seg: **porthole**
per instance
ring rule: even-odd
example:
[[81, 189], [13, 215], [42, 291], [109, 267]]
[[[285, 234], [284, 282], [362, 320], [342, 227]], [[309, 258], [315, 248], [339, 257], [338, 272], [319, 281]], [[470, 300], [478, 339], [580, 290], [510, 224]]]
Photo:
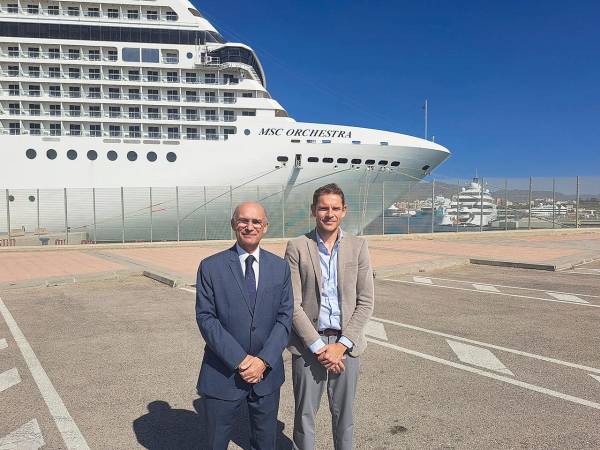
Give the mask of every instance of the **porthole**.
[[385, 146], [389, 145], [389, 143], [384, 141], [379, 143], [381, 144], [379, 145]]
[[117, 160], [118, 156], [116, 151], [111, 150], [107, 152], [107, 157], [110, 161], [114, 161]]
[[147, 153], [147, 157], [148, 161], [153, 162], [155, 162], [157, 159], [157, 154], [155, 152], [151, 151]]
[[308, 157], [307, 161], [310, 162], [319, 162], [319, 158], [317, 157]]
[[53, 149], [48, 149], [46, 153], [48, 159], [53, 160], [57, 157], [57, 152]]
[[134, 151], [129, 151], [127, 154], [127, 159], [132, 162], [137, 160], [137, 153]]
[[368, 165], [373, 165], [375, 164], [375, 160], [369, 159], [365, 161], [365, 164]]
[[87, 153], [87, 158], [92, 161], [96, 160], [98, 155], [97, 156], [97, 152], [94, 150], [89, 150]]
[[425, 171], [429, 169], [430, 167], [430, 165], [426, 165], [422, 167], [422, 170]]
[[36, 198], [35, 200], [35, 196], [31, 195], [28, 198], [29, 201], [31, 202], [35, 202]]
[[393, 161], [391, 164], [392, 167], [398, 167], [400, 164], [400, 162], [398, 161]]
[[352, 141], [352, 144], [358, 145], [361, 144], [361, 141]]
[[347, 158], [338, 158], [337, 161], [337, 163], [341, 164], [345, 164], [349, 161], [348, 160]]
[[77, 152], [75, 150], [71, 149], [67, 151], [67, 158], [70, 160], [75, 160], [77, 157]]
[[193, 58], [193, 54], [190, 52], [189, 51], [186, 55], [188, 59], [192, 59]]
[[175, 162], [177, 158], [177, 156], [174, 152], [170, 152], [166, 154], [167, 161], [171, 162]]
[[244, 132], [244, 134], [247, 136], [251, 134], [249, 133], [251, 133], [249, 129], [245, 129]]
[[9, 202], [14, 202], [15, 198], [13, 195], [10, 195], [8, 196]]
[[278, 162], [287, 162], [289, 158], [286, 156], [278, 156], [277, 159]]
[[300, 143], [300, 140], [298, 139], [292, 139], [291, 142], [294, 143]]
[[37, 155], [37, 154], [36, 150], [30, 148], [26, 150], [26, 155], [28, 159], [35, 159]]
[[362, 160], [360, 159], [352, 159], [351, 162], [353, 164], [361, 164], [362, 162]]
[[326, 157], [325, 159], [324, 157], [322, 161], [325, 163], [331, 163], [333, 162], [333, 158]]
[[388, 161], [386, 160], [380, 160], [378, 163], [378, 165], [383, 166], [387, 165], [388, 163]]

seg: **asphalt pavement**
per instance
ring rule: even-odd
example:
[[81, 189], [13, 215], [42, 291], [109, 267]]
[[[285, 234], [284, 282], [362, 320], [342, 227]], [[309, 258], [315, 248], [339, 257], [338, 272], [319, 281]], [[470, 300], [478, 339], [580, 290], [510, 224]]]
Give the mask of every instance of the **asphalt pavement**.
[[[362, 361], [355, 417], [356, 449], [600, 449], [600, 340], [597, 329], [600, 316], [600, 263], [594, 262], [567, 271], [555, 272], [469, 265], [440, 271], [402, 275], [376, 282], [376, 309], [368, 330], [370, 344]], [[0, 448], [42, 448], [146, 449], [199, 449], [205, 444], [205, 410], [194, 389], [204, 345], [195, 324], [193, 289], [171, 288], [135, 274], [125, 278], [36, 288], [8, 289], [0, 292]], [[289, 378], [282, 390], [279, 446], [283, 449], [291, 448], [293, 402], [289, 372], [289, 354], [285, 355]], [[324, 399], [318, 418], [318, 449], [332, 448], [328, 409]], [[232, 448], [248, 448], [247, 423], [242, 415]]]

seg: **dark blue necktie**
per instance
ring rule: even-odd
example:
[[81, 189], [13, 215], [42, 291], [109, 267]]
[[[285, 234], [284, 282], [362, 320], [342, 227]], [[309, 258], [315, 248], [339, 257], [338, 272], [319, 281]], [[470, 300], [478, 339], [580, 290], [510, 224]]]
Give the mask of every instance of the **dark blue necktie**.
[[255, 274], [253, 268], [253, 262], [255, 261], [255, 257], [253, 255], [249, 255], [245, 261], [245, 278], [246, 290], [252, 311], [254, 310], [256, 299], [257, 294], [256, 287], [256, 281]]

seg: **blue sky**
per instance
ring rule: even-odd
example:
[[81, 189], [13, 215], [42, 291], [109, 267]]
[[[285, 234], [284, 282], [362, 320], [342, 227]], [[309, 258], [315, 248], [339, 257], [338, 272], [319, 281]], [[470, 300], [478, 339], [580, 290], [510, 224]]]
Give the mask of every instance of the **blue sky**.
[[228, 41], [241, 41], [255, 49], [265, 69], [269, 91], [296, 120], [361, 126], [395, 131], [420, 136], [424, 134], [423, 101], [429, 99], [429, 134], [452, 151], [453, 157], [436, 171], [441, 175], [469, 177], [478, 169], [480, 176], [495, 177], [600, 175], [600, 2], [528, 1], [401, 1], [281, 0], [251, 1], [193, 0]]

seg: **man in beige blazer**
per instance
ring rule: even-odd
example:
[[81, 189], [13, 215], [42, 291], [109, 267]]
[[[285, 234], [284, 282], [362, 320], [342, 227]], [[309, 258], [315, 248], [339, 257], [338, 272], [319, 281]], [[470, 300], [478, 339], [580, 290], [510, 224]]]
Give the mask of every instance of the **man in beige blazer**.
[[373, 311], [374, 299], [373, 274], [366, 240], [344, 233], [340, 226], [347, 210], [343, 191], [335, 184], [327, 184], [314, 192], [311, 210], [316, 222], [316, 228], [306, 235], [290, 240], [287, 246], [285, 258], [290, 264], [294, 301], [293, 327], [288, 348], [292, 354], [292, 376], [295, 401], [295, 416], [293, 437], [294, 447], [299, 450], [313, 450], [315, 446], [315, 418], [323, 392], [326, 388], [332, 417], [333, 442], [336, 450], [352, 450], [353, 418], [353, 405], [359, 372], [360, 358], [366, 347], [364, 331]]

